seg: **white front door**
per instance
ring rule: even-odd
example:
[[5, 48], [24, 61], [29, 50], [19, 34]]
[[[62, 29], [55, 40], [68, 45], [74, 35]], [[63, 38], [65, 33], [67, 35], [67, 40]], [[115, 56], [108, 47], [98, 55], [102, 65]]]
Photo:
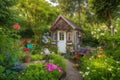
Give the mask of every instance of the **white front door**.
[[58, 44], [57, 44], [60, 52], [62, 53], [66, 53], [66, 32], [64, 31], [58, 31]]

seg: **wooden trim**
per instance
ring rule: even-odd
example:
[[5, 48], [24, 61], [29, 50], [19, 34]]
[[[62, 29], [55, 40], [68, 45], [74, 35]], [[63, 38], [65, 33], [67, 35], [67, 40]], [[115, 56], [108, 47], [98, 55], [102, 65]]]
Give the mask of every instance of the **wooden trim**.
[[50, 29], [52, 30], [52, 29], [57, 22], [61, 19], [65, 21], [72, 29], [76, 30], [80, 30], [81, 29], [72, 22], [61, 15], [60, 14], [52, 25]]

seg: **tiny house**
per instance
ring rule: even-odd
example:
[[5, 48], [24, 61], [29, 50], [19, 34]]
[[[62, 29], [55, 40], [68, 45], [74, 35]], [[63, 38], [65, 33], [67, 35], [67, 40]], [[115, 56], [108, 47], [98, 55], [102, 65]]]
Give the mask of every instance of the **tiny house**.
[[52, 44], [53, 45], [57, 46], [60, 52], [62, 53], [66, 53], [72, 50], [73, 51], [78, 51], [81, 45], [82, 41], [82, 30], [78, 27], [72, 22], [66, 18], [61, 15], [60, 14], [53, 24], [50, 29], [51, 30]]

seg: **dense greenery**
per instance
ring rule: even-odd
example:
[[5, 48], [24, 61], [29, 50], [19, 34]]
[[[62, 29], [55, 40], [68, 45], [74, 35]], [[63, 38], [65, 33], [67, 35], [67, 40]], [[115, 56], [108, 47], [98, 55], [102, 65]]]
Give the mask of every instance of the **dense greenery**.
[[[104, 52], [102, 50], [102, 53], [97, 53], [97, 55], [93, 55], [89, 57], [87, 55], [83, 57], [82, 56], [79, 63], [80, 65], [80, 70], [81, 70], [80, 72], [84, 78], [86, 80], [118, 80], [120, 77], [118, 74], [120, 73], [120, 67], [119, 69], [120, 63], [120, 61], [116, 60], [113, 59], [113, 58], [106, 56]], [[97, 52], [99, 52], [98, 50]]]
[[[16, 12], [12, 9], [10, 8], [12, 7], [16, 4], [18, 0], [9, 0], [11, 1], [7, 0], [1, 0], [0, 3], [0, 8], [1, 6], [0, 13], [0, 25], [6, 25], [4, 24], [8, 25], [12, 23], [12, 21], [14, 21], [16, 17], [15, 16], [17, 14], [13, 13]], [[14, 14], [15, 14], [15, 15], [14, 15]]]
[[[26, 68], [26, 70], [19, 72], [13, 69], [16, 65], [19, 65], [22, 60], [23, 56], [23, 46], [18, 45], [19, 41], [21, 37], [18, 35], [21, 35], [23, 39], [24, 38], [34, 38], [33, 43], [34, 41], [34, 48], [31, 57], [33, 61], [37, 60], [41, 60], [45, 58], [46, 57], [42, 54], [41, 54], [45, 44], [41, 42], [44, 32], [50, 32], [50, 27], [58, 15], [61, 14], [69, 19], [79, 26], [82, 29], [83, 33], [83, 40], [82, 47], [87, 45], [88, 46], [94, 47], [101, 46], [104, 50], [104, 56], [101, 54], [96, 55], [95, 53], [91, 56], [87, 56], [81, 57], [79, 65], [82, 71], [81, 73], [83, 76], [85, 80], [116, 80], [120, 79], [120, 76], [117, 74], [120, 74], [120, 67], [119, 69], [120, 63], [120, 30], [120, 1], [118, 0], [49, 0], [51, 1], [59, 4], [56, 6], [54, 6], [48, 3], [47, 1], [43, 0], [0, 0], [0, 80], [24, 80], [28, 79], [32, 80], [36, 79], [37, 80], [58, 80], [61, 75], [57, 70], [50, 72], [46, 70], [46, 65], [48, 64], [43, 64], [31, 65]], [[51, 58], [50, 63], [54, 64], [63, 68], [63, 72], [65, 70], [65, 66], [66, 66], [64, 58], [59, 55], [52, 54], [50, 57]], [[49, 51], [57, 53], [57, 48], [53, 47], [49, 44], [47, 44], [49, 47]], [[20, 29], [19, 31], [19, 27], [15, 28], [13, 26], [15, 23], [19, 23], [22, 27], [21, 31]], [[76, 60], [76, 54], [75, 56], [71, 58]]]
[[[16, 65], [18, 65], [21, 59], [22, 55], [21, 56], [22, 52], [22, 48], [21, 47], [20, 48], [18, 44], [20, 36], [16, 34], [18, 33], [18, 31], [14, 29], [11, 30], [13, 31], [8, 30], [8, 29], [1, 29], [0, 32], [1, 33], [0, 36], [0, 43], [1, 41], [0, 46], [0, 55], [1, 53], [0, 60], [0, 65], [4, 66], [6, 69], [9, 69], [15, 66]], [[7, 32], [5, 31], [7, 30]]]
[[[13, 72], [13, 71], [9, 73], [4, 73], [4, 69], [5, 71], [4, 67], [0, 66], [0, 79], [3, 80], [8, 80], [6, 79], [13, 80], [26, 80], [27, 79], [32, 80], [36, 79], [37, 80], [59, 80], [62, 74], [62, 73], [63, 72], [65, 71], [66, 64], [64, 58], [59, 55], [56, 55], [54, 54], [50, 56], [52, 57], [50, 62], [51, 64], [55, 64], [56, 66], [61, 67], [62, 71], [62, 72], [61, 72], [60, 73], [57, 69], [52, 71], [51, 73], [48, 69], [47, 71], [47, 65], [49, 64], [41, 64], [41, 63], [29, 65], [26, 67], [26, 69], [19, 72]], [[37, 58], [36, 59], [37, 61]]]
[[50, 23], [54, 21], [58, 14], [58, 12], [57, 8], [56, 8], [52, 6], [50, 6], [50, 4], [43, 0], [36, 0], [38, 1], [34, 0], [35, 1], [31, 0], [20, 0], [18, 6], [17, 4], [18, 9], [20, 12], [19, 14], [26, 19], [27, 23], [24, 25], [22, 26], [25, 26], [27, 28], [31, 28], [34, 33], [35, 42], [37, 42], [40, 38], [41, 40], [41, 38], [45, 31], [46, 32], [47, 32], [49, 28], [49, 24], [50, 25], [53, 23]]

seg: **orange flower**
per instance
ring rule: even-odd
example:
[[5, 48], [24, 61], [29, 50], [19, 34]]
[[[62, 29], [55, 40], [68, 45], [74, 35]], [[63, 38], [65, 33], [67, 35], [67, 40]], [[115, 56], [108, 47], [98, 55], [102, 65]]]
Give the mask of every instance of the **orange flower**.
[[104, 58], [105, 56], [105, 54], [101, 54], [96, 57], [100, 58]]
[[103, 48], [102, 47], [98, 47], [99, 52], [100, 51], [103, 51]]

